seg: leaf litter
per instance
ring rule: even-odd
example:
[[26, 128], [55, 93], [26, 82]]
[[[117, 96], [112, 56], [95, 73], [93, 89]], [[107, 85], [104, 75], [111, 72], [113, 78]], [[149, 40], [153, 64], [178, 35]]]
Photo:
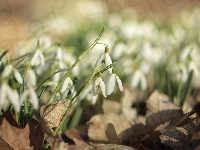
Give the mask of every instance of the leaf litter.
[[[107, 99], [99, 98], [98, 100], [103, 102], [97, 102], [97, 104], [102, 104], [99, 112], [90, 112], [93, 116], [86, 122], [80, 122], [77, 128], [73, 129], [66, 129], [62, 136], [52, 134], [52, 129], [57, 127], [61, 121], [69, 104], [69, 101], [58, 101], [58, 103], [44, 106], [41, 108], [40, 113], [42, 120], [39, 122], [35, 120], [30, 120], [24, 129], [18, 125], [11, 112], [9, 112], [10, 116], [8, 118], [8, 113], [4, 113], [4, 115], [0, 117], [0, 144], [7, 149], [42, 149], [42, 143], [45, 138], [53, 150], [77, 150], [81, 149], [86, 150], [86, 149], [95, 150], [108, 150], [112, 149], [119, 150], [129, 150], [140, 149], [144, 150], [153, 149], [199, 149], [200, 141], [200, 126], [198, 116], [193, 114], [199, 113], [200, 103], [199, 101], [189, 112], [184, 114], [182, 108], [177, 106], [170, 101], [168, 96], [157, 91], [154, 91], [146, 101], [146, 111], [145, 115], [139, 114], [137, 110], [134, 106], [140, 106], [139, 103], [143, 103], [143, 101], [137, 101], [135, 94], [133, 99], [133, 96], [129, 89], [125, 89], [123, 94], [118, 101], [111, 99]], [[50, 112], [44, 117], [42, 117], [46, 112]], [[91, 110], [91, 111], [95, 109], [95, 104]]]

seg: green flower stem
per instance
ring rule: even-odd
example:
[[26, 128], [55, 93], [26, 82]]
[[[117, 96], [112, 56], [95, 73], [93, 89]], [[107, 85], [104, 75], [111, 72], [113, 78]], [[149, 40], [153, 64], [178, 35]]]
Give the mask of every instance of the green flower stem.
[[69, 69], [61, 69], [55, 72], [51, 75], [48, 77], [38, 85], [35, 89], [36, 91], [47, 81], [54, 75], [60, 72], [63, 72]]
[[86, 87], [87, 87], [93, 78], [97, 76], [100, 72], [102, 73], [108, 69], [112, 67], [114, 67], [112, 66], [116, 63], [114, 61], [114, 63], [108, 66], [96, 73], [96, 68], [93, 73], [90, 77], [86, 83], [82, 88], [80, 91], [81, 92], [76, 93], [79, 94], [74, 97], [77, 97], [71, 100], [69, 105], [63, 118], [62, 119], [62, 120], [58, 126], [53, 133], [53, 135], [56, 135], [63, 123], [68, 116], [71, 111], [74, 107], [81, 96]]
[[95, 70], [89, 79], [83, 87], [79, 94], [74, 100], [70, 101], [70, 103], [63, 118], [62, 119], [62, 120], [56, 129], [53, 133], [53, 135], [57, 135], [56, 134], [59, 130], [65, 120], [69, 114], [76, 104], [78, 100], [81, 96], [84, 90], [89, 84], [90, 82], [93, 78], [95, 76], [96, 70]]
[[55, 95], [60, 88], [63, 83], [67, 77], [69, 77], [70, 74], [75, 67], [86, 54], [97, 44], [101, 37], [104, 31], [105, 27], [104, 26], [100, 33], [98, 37], [90, 47], [84, 51], [81, 55], [75, 62], [64, 76], [60, 82], [57, 86], [56, 88], [51, 95], [48, 101], [47, 100], [47, 105], [51, 103]]

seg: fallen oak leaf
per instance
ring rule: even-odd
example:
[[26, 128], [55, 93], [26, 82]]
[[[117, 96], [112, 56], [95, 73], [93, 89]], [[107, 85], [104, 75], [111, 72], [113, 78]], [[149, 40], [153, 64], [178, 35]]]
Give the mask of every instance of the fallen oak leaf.
[[[131, 122], [129, 118], [128, 120], [124, 114], [118, 115], [113, 113], [109, 113], [107, 114], [101, 114], [93, 116], [87, 123], [89, 126], [88, 131], [88, 135], [90, 139], [90, 140], [95, 141], [104, 142], [108, 142], [108, 140], [105, 134], [104, 128], [108, 123], [112, 123], [114, 126], [117, 134], [119, 138], [122, 142], [124, 141], [128, 141], [130, 137], [136, 137], [139, 135], [143, 135], [147, 133], [147, 129], [145, 125], [142, 123], [143, 122], [143, 118], [141, 119], [141, 117], [139, 116], [137, 120]], [[140, 119], [142, 121], [141, 123]]]
[[146, 121], [146, 125], [149, 129], [150, 131], [154, 131], [154, 129], [161, 124], [163, 124], [166, 122], [167, 122], [176, 117], [182, 116], [183, 114], [182, 109], [171, 102], [170, 103], [169, 98], [167, 95], [159, 93], [160, 92], [157, 91], [153, 92], [147, 101], [147, 108]]
[[0, 145], [2, 150], [14, 150], [14, 148], [12, 148], [0, 135]]
[[105, 126], [109, 123], [111, 123], [115, 126], [116, 132], [119, 136], [119, 137], [122, 141], [124, 140], [128, 140], [129, 138], [129, 134], [131, 134], [131, 132], [130, 131], [128, 135], [127, 133], [119, 134], [123, 131], [129, 128], [130, 128], [132, 123], [128, 120], [127, 119], [124, 114], [118, 115], [113, 113], [109, 113], [107, 114], [97, 115], [93, 116], [87, 124], [89, 125], [88, 134], [90, 140], [95, 141], [101, 141], [108, 142], [108, 138], [107, 140], [104, 130]]
[[182, 149], [183, 149], [183, 148], [186, 143], [186, 142], [196, 130], [200, 125], [200, 124], [194, 123], [188, 123], [188, 124], [181, 127], [175, 127], [175, 128], [168, 131], [163, 135], [160, 136], [161, 142], [162, 143], [167, 145], [171, 147], [171, 148]]
[[[14, 126], [10, 125], [10, 124], [6, 119], [5, 117], [1, 116], [0, 119], [0, 128], [1, 132], [0, 133], [0, 137], [5, 141], [14, 149], [30, 149], [37, 148], [38, 150], [42, 150], [43, 134], [43, 132], [40, 125], [38, 121], [33, 120], [26, 125], [25, 128], [18, 128]], [[37, 143], [32, 142], [32, 140], [37, 140]]]
[[89, 150], [87, 149], [91, 150], [89, 149], [94, 148], [93, 146], [89, 145], [85, 142], [76, 138], [73, 138], [73, 140], [76, 145], [69, 145], [67, 146], [67, 150]]
[[186, 124], [188, 123], [186, 122], [189, 116], [193, 115], [195, 112], [199, 111], [200, 103], [197, 103], [191, 111], [181, 116], [178, 116], [174, 118], [168, 122], [164, 122], [166, 123], [160, 125], [147, 137], [143, 138], [143, 140], [147, 140], [157, 138], [161, 135], [166, 133], [168, 131], [176, 127], [185, 125]]
[[91, 149], [89, 150], [135, 150], [137, 149], [128, 146], [113, 144], [101, 144], [99, 147]]

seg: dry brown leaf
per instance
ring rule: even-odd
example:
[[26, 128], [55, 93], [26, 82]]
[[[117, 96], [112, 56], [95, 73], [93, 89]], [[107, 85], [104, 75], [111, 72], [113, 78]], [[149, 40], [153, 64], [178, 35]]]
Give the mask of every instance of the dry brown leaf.
[[41, 126], [37, 121], [33, 120], [28, 123], [25, 128], [18, 128], [11, 125], [10, 124], [2, 115], [0, 118], [0, 137], [14, 149], [33, 149], [33, 146], [35, 149], [42, 150], [43, 134], [43, 132]]
[[84, 140], [81, 138], [81, 136], [78, 130], [76, 129], [69, 129], [71, 130], [67, 130], [66, 129], [65, 134], [69, 139], [73, 140], [73, 138], [76, 138], [80, 140]]
[[181, 127], [176, 127], [173, 129], [171, 129], [165, 133], [166, 134], [160, 136], [161, 142], [162, 143], [167, 145], [173, 148], [183, 149], [183, 148], [186, 143], [186, 142], [190, 137], [196, 130], [196, 128], [200, 125], [196, 123], [188, 123], [188, 124]]
[[118, 114], [120, 110], [121, 106], [119, 102], [118, 104], [118, 102], [106, 99], [103, 100], [103, 106], [102, 104], [103, 110], [103, 112], [106, 113], [113, 113]]
[[59, 125], [62, 119], [65, 114], [65, 112], [67, 109], [69, 105], [70, 101], [71, 100], [60, 100], [57, 102], [53, 103], [49, 105], [45, 105], [41, 107], [40, 112], [41, 118], [43, 125], [45, 125], [44, 129], [48, 127], [51, 129], [51, 128], [56, 127]]
[[155, 128], [161, 124], [163, 124], [166, 122], [167, 122], [176, 117], [184, 115], [183, 114], [182, 109], [171, 102], [169, 100], [168, 96], [164, 94], [162, 94], [157, 91], [155, 91], [149, 98], [147, 101], [147, 108], [146, 121], [146, 125], [149, 129], [153, 131]]
[[63, 141], [58, 135], [54, 136], [50, 134], [45, 133], [44, 136], [45, 134], [45, 139], [49, 144], [50, 145], [52, 150], [66, 150], [67, 149], [67, 145], [69, 145]]
[[[131, 124], [126, 118], [122, 113], [122, 115], [118, 115], [113, 113], [107, 113], [109, 114], [96, 115], [92, 117], [88, 123], [89, 124], [88, 135], [91, 140], [96, 141], [108, 141], [108, 139], [106, 137], [104, 130], [105, 126], [109, 123], [112, 123], [115, 127], [117, 134], [119, 134], [126, 129], [131, 127]], [[124, 136], [128, 137], [126, 136], [128, 135], [122, 135], [118, 138], [123, 139], [124, 139]]]
[[0, 135], [0, 146], [1, 146], [0, 150], [14, 150], [14, 148], [12, 148]]
[[133, 148], [128, 146], [113, 144], [101, 144], [99, 147], [91, 149], [89, 150], [137, 150]]
[[123, 93], [123, 95], [121, 99], [122, 107], [121, 105], [122, 109], [121, 107], [123, 113], [127, 116], [125, 117], [129, 117], [131, 120], [136, 119], [137, 115], [137, 110], [132, 108], [133, 101], [134, 102], [136, 102], [136, 94], [132, 92], [127, 88], [124, 88]]
[[90, 149], [94, 147], [90, 145], [89, 145], [86, 143], [82, 141], [77, 139], [78, 138], [73, 138], [73, 140], [76, 145], [68, 145], [67, 150], [89, 150], [87, 149], [92, 150]]
[[114, 126], [117, 134], [120, 139], [120, 140], [124, 141], [129, 139], [132, 135], [132, 137], [136, 137], [137, 135], [142, 133], [146, 133], [145, 129], [146, 127], [141, 123], [138, 120], [134, 122], [132, 122], [128, 119], [126, 117], [124, 114], [119, 115], [111, 113], [107, 113], [109, 114], [96, 115], [92, 117], [88, 123], [89, 125], [88, 134], [89, 138], [93, 141], [108, 141], [108, 139], [106, 137], [104, 130], [105, 126], [109, 123], [112, 123]]

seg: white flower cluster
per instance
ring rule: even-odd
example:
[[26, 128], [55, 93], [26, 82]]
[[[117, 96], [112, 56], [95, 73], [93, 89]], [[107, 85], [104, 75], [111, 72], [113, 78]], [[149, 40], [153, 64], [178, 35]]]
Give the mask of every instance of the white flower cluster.
[[[106, 97], [111, 94], [114, 90], [115, 85], [116, 81], [117, 81], [120, 91], [124, 90], [123, 89], [122, 83], [118, 76], [115, 73], [113, 68], [109, 68], [108, 71], [105, 81], [105, 84], [103, 81], [100, 74], [99, 75], [94, 82], [93, 87], [93, 95], [95, 96], [99, 93], [100, 89], [104, 97]], [[108, 45], [107, 47], [106, 45], [105, 51], [99, 58], [96, 62], [94, 67], [95, 69], [99, 67], [98, 66], [102, 64], [106, 67], [112, 64], [112, 61], [108, 53], [109, 51]]]

